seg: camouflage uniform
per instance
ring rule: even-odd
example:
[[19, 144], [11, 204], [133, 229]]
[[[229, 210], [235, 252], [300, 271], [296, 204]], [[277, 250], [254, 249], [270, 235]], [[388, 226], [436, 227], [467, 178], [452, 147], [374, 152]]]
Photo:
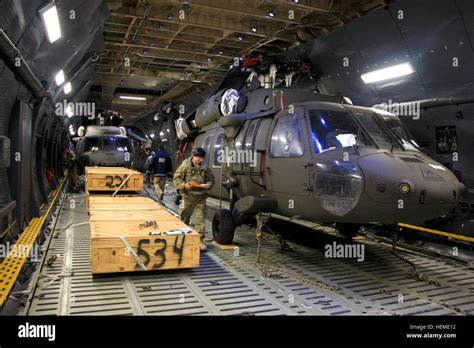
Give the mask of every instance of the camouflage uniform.
[[205, 232], [205, 203], [207, 196], [207, 190], [203, 189], [195, 188], [188, 190], [184, 188], [186, 182], [195, 182], [201, 184], [208, 183], [210, 188], [214, 187], [215, 181], [214, 176], [209, 168], [203, 163], [199, 166], [195, 166], [191, 161], [190, 157], [181, 164], [174, 174], [173, 181], [176, 188], [181, 191], [183, 200], [179, 208], [180, 219], [188, 225], [194, 210], [195, 218], [195, 223], [196, 231], [200, 233], [203, 236]]

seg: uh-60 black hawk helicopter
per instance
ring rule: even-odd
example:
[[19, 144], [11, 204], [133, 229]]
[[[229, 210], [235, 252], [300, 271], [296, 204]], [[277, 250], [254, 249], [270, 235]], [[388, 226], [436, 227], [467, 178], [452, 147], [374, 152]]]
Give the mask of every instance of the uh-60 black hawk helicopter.
[[343, 235], [352, 236], [363, 226], [372, 224], [393, 225], [400, 223], [420, 224], [448, 213], [456, 207], [464, 188], [453, 173], [423, 152], [396, 115], [371, 108], [354, 106], [347, 98], [326, 95], [290, 88], [272, 88], [274, 83], [267, 84], [265, 75], [256, 86], [253, 80], [238, 88], [221, 88], [223, 84], [191, 114], [176, 121], [178, 138], [194, 137], [194, 147], [202, 147], [207, 151], [206, 162], [214, 173], [217, 185], [208, 193], [212, 196], [230, 200], [230, 210], [220, 209], [214, 216], [212, 226], [214, 239], [220, 244], [229, 244], [233, 241], [235, 227], [254, 218], [258, 212], [267, 212], [324, 224], [335, 223], [336, 229]]

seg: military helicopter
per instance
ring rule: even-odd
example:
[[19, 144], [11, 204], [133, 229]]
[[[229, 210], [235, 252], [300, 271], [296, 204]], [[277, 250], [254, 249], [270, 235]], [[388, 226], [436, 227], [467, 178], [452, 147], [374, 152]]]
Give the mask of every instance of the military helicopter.
[[77, 132], [80, 137], [73, 138], [73, 142], [77, 142], [75, 147], [77, 156], [81, 165], [82, 169], [86, 166], [102, 166], [113, 167], [117, 166], [126, 167], [130, 167], [133, 165], [132, 154], [133, 150], [131, 140], [127, 137], [125, 128], [121, 127], [107, 126], [88, 126], [87, 128], [80, 126]]
[[231, 244], [236, 226], [255, 218], [255, 213], [264, 212], [325, 224], [334, 224], [341, 234], [351, 237], [363, 226], [375, 224], [382, 225], [394, 225], [400, 222], [418, 224], [448, 213], [456, 207], [464, 188], [453, 173], [424, 153], [396, 115], [373, 108], [354, 106], [348, 98], [328, 95], [290, 88], [274, 88], [274, 82], [267, 83], [268, 76], [251, 77], [242, 88], [222, 88], [212, 95], [191, 114], [176, 121], [178, 138], [194, 137], [194, 147], [202, 147], [207, 151], [206, 161], [216, 177], [216, 185], [208, 194], [230, 201], [230, 209], [221, 209], [213, 216], [212, 229], [214, 239], [220, 244]]

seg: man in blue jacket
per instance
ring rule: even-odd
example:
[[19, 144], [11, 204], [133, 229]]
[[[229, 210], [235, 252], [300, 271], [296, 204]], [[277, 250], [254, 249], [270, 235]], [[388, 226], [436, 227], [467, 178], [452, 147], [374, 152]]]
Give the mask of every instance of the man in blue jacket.
[[154, 174], [153, 183], [155, 191], [160, 198], [160, 200], [163, 200], [167, 175], [171, 173], [172, 171], [171, 159], [169, 155], [165, 150], [164, 146], [161, 143], [158, 147], [159, 152], [156, 152], [151, 161], [150, 166], [148, 170]]

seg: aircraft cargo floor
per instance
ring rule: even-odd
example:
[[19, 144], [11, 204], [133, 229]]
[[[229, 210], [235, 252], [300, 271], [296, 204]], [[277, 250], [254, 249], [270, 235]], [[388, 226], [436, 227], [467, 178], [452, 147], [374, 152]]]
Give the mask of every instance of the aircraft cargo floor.
[[[325, 258], [324, 249], [288, 242], [295, 250], [281, 252], [278, 240], [267, 234], [262, 241], [260, 260], [263, 264], [256, 264], [257, 248], [255, 230], [243, 227], [238, 229], [234, 240], [239, 252], [210, 247], [208, 253], [201, 253], [201, 266], [196, 269], [91, 276], [90, 267], [90, 251], [89, 228], [84, 195], [67, 193], [64, 201], [74, 198], [77, 204], [73, 210], [63, 206], [59, 213], [46, 255], [36, 281], [31, 283], [29, 300], [21, 314], [34, 315], [404, 315], [474, 315], [474, 271], [468, 267], [407, 250], [399, 250], [398, 254], [416, 265], [418, 276], [409, 275], [410, 268], [407, 262], [392, 254], [390, 245], [367, 239], [356, 241], [365, 245], [365, 260]], [[167, 208], [175, 210], [173, 189], [168, 185], [165, 200]], [[208, 201], [207, 231], [210, 231], [210, 218], [216, 202]]]

